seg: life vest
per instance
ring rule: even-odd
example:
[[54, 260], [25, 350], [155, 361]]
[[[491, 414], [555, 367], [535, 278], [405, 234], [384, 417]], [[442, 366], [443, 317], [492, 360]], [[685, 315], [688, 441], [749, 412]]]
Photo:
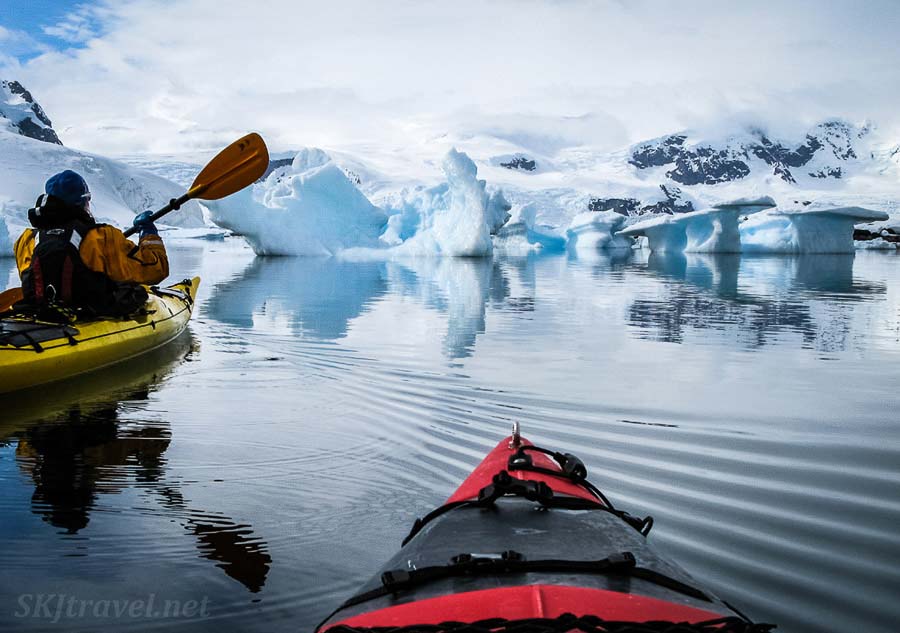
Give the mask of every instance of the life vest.
[[22, 274], [23, 304], [35, 308], [40, 312], [55, 308], [68, 308], [90, 316], [123, 316], [133, 313], [142, 308], [147, 299], [147, 293], [140, 285], [116, 283], [106, 275], [89, 269], [82, 260], [79, 250], [82, 241], [90, 231], [102, 225], [89, 225], [76, 219], [58, 226], [33, 230], [35, 243], [30, 265]]

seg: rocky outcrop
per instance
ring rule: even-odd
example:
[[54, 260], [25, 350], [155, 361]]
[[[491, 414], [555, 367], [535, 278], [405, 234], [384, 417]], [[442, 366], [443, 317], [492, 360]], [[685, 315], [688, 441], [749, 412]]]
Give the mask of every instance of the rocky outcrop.
[[50, 143], [62, 145], [62, 143], [53, 129], [51, 121], [37, 101], [33, 97], [29, 91], [17, 81], [0, 80], [0, 118], [7, 119], [12, 129], [23, 136]]
[[805, 172], [811, 177], [841, 179], [845, 173], [840, 164], [860, 158], [854, 142], [871, 132], [869, 125], [859, 128], [841, 120], [830, 120], [819, 124], [810, 130], [800, 142], [794, 143], [773, 140], [761, 130], [752, 130], [732, 136], [719, 144], [698, 142], [690, 143], [687, 134], [675, 134], [637, 145], [631, 151], [629, 163], [640, 170], [668, 166], [665, 176], [675, 182], [685, 185], [711, 185], [739, 180], [751, 174], [753, 158], [761, 160], [772, 170], [772, 174], [789, 183], [797, 183], [795, 171], [816, 161], [816, 167]]
[[532, 159], [522, 156], [517, 156], [505, 162], [500, 162], [500, 166], [509, 169], [520, 170], [532, 172], [536, 170], [536, 162]]
[[613, 197], [607, 198], [591, 197], [588, 204], [588, 210], [594, 212], [613, 211], [625, 216], [637, 216], [651, 214], [665, 214], [670, 215], [694, 211], [693, 202], [684, 199], [680, 188], [669, 185], [660, 185], [660, 188], [666, 199], [652, 202], [645, 202], [635, 198], [619, 198]]

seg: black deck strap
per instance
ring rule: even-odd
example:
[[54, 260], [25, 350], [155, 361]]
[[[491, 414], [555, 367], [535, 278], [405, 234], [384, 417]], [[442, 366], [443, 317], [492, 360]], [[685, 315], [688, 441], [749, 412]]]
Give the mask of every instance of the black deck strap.
[[[699, 622], [648, 621], [644, 622], [607, 620], [591, 615], [577, 616], [571, 613], [566, 613], [554, 618], [530, 618], [510, 620], [502, 618], [494, 618], [471, 622], [460, 622], [450, 621], [437, 624], [413, 624], [376, 627], [337, 625], [326, 629], [331, 633], [525, 633], [566, 633], [570, 632], [585, 633], [770, 633], [775, 625], [747, 622], [736, 617], [725, 617]], [[321, 630], [322, 624], [316, 630]]]
[[454, 557], [448, 565], [432, 566], [409, 570], [403, 569], [385, 571], [380, 578], [383, 585], [352, 597], [346, 601], [334, 612], [382, 597], [448, 578], [488, 575], [493, 576], [511, 574], [544, 573], [615, 574], [637, 578], [705, 602], [713, 602], [712, 598], [701, 590], [654, 570], [637, 566], [635, 556], [630, 552], [620, 552], [604, 559], [584, 561], [555, 559], [535, 560], [526, 560], [518, 553], [510, 551], [502, 554], [488, 557], [470, 554], [462, 554]]
[[[186, 292], [172, 288], [162, 288], [158, 286], [151, 286], [150, 289], [153, 294], [164, 297], [166, 296], [178, 298], [189, 305], [193, 303], [193, 301], [190, 294]], [[181, 283], [188, 285], [192, 282], [185, 280]]]
[[33, 347], [34, 351], [37, 353], [41, 353], [45, 350], [43, 348], [28, 331], [23, 331], [18, 333], [25, 338]]
[[67, 325], [37, 321], [13, 320], [2, 320], [0, 324], [0, 345], [8, 345], [18, 348], [29, 346], [37, 353], [44, 352], [44, 347], [40, 344], [50, 341], [62, 339], [67, 339], [70, 345], [74, 345], [78, 343], [74, 336], [80, 334], [76, 328]]
[[581, 498], [555, 495], [552, 489], [544, 482], [514, 479], [504, 470], [494, 476], [491, 484], [480, 490], [477, 499], [452, 502], [439, 507], [422, 517], [416, 519], [410, 531], [400, 545], [405, 546], [431, 521], [454, 509], [462, 507], [490, 507], [500, 498], [506, 496], [515, 496], [538, 502], [545, 507], [572, 510], [601, 510], [610, 511], [619, 516], [619, 511], [612, 511], [600, 503]]
[[[636, 517], [625, 511], [618, 510], [598, 488], [587, 480], [587, 470], [582, 460], [569, 453], [561, 453], [533, 445], [523, 445], [509, 458], [507, 467], [511, 471], [522, 471], [535, 473], [562, 479], [584, 488], [606, 506], [609, 511], [619, 517], [644, 536], [648, 536], [654, 524], [653, 516], [649, 516], [642, 518]], [[560, 467], [560, 471], [533, 465], [533, 460], [528, 451], [541, 453], [550, 456]]]

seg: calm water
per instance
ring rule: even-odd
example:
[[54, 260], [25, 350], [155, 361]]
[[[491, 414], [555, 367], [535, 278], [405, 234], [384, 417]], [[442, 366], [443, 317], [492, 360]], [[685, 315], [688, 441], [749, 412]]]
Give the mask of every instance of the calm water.
[[[440, 503], [517, 419], [527, 437], [541, 444], [576, 452], [586, 461], [594, 482], [620, 507], [657, 517], [650, 542], [691, 571], [699, 581], [760, 620], [778, 622], [782, 632], [897, 631], [900, 604], [900, 256], [881, 253], [793, 258], [631, 256], [621, 259], [574, 260], [563, 256], [489, 261], [429, 260], [367, 264], [296, 259], [257, 260], [235, 244], [195, 242], [171, 248], [176, 279], [199, 272], [205, 280], [190, 334], [154, 357], [25, 397], [4, 397], [0, 429], [0, 630], [169, 630], [307, 631], [395, 551], [414, 518]], [[196, 601], [204, 615], [151, 618], [103, 612], [78, 614], [78, 601], [127, 600]], [[76, 600], [72, 618], [63, 609], [58, 624], [52, 594]]]

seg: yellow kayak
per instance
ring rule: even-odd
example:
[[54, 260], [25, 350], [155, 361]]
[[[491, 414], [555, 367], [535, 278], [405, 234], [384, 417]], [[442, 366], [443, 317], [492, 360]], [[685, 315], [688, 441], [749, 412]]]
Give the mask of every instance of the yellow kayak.
[[196, 277], [166, 288], [150, 288], [145, 314], [126, 319], [105, 319], [61, 325], [16, 318], [0, 320], [0, 394], [65, 379], [130, 359], [160, 347], [171, 341], [184, 331], [191, 315], [200, 279]]

